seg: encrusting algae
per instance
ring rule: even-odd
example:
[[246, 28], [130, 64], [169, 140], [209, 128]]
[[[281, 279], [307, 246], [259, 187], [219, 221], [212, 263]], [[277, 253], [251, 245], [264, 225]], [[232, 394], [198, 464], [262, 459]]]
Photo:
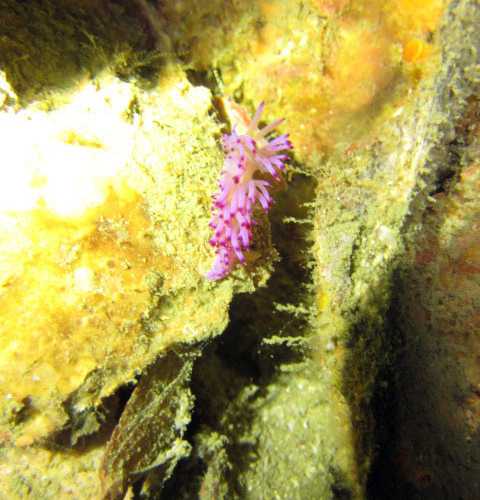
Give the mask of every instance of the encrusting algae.
[[[223, 330], [232, 286], [211, 287], [203, 278], [211, 255], [207, 244], [209, 198], [216, 172], [202, 169], [202, 165], [217, 165], [218, 153], [214, 135], [217, 126], [206, 117], [210, 103], [208, 91], [193, 89], [179, 72], [173, 72], [162, 88], [145, 96], [151, 111], [140, 116], [132, 116], [132, 105], [144, 105], [132, 86], [106, 74], [72, 92], [65, 104], [46, 112], [33, 105], [19, 112], [6, 111], [0, 116], [5, 167], [2, 171], [0, 210], [0, 311], [3, 319], [0, 328], [0, 436], [4, 445], [22, 447], [51, 441], [61, 430], [75, 428], [74, 441], [99, 429], [94, 410], [123, 384], [131, 382], [170, 345], [197, 341]], [[197, 224], [200, 219], [204, 230], [193, 236], [187, 228]], [[189, 184], [180, 176], [190, 168], [196, 169]], [[157, 134], [158, 144], [147, 142], [150, 134]], [[185, 255], [179, 249], [185, 247], [198, 250]], [[190, 137], [186, 150], [181, 148], [186, 136]], [[179, 196], [177, 184], [182, 186], [185, 197]], [[203, 147], [191, 149], [196, 139]], [[154, 105], [163, 108], [151, 114]]]
[[411, 0], [311, 0], [305, 1], [261, 0], [249, 3], [233, 2], [226, 16], [219, 17], [215, 2], [197, 6], [189, 12], [187, 2], [164, 5], [162, 11], [171, 23], [167, 28], [173, 39], [191, 50], [189, 65], [200, 72], [211, 66], [221, 68], [224, 92], [233, 95], [237, 92], [249, 103], [265, 100], [272, 117], [281, 114], [289, 124], [296, 124], [290, 132], [297, 159], [311, 169], [319, 157], [341, 147], [345, 149], [358, 142], [372, 143], [385, 120], [390, 118], [395, 109], [403, 105], [403, 99], [410, 86], [430, 72], [429, 60], [436, 54], [435, 37], [442, 15], [449, 4], [449, 0], [430, 0], [423, 2]]
[[[473, 0], [415, 2], [411, 0], [267, 0], [222, 2], [161, 2], [137, 0], [124, 7], [118, 2], [39, 1], [32, 6], [8, 0], [10, 22], [0, 36], [0, 130], [3, 152], [0, 190], [0, 495], [9, 498], [162, 498], [306, 498], [367, 497], [383, 422], [375, 412], [382, 404], [396, 339], [389, 319], [395, 274], [405, 248], [404, 230], [428, 209], [432, 192], [443, 187], [443, 176], [454, 131], [475, 75], [474, 54], [469, 49], [479, 36], [464, 29], [479, 9]], [[250, 155], [246, 162], [234, 144], [242, 131], [228, 128], [227, 95], [251, 117], [260, 101], [266, 103], [255, 135], [274, 163], [258, 168], [257, 143], [242, 135], [240, 142]], [[276, 191], [274, 208], [245, 214], [249, 180], [261, 181], [249, 199], [268, 209], [273, 198], [265, 183], [282, 169], [291, 145], [285, 135], [267, 140], [261, 131], [277, 117], [285, 117], [293, 145], [284, 179], [289, 189]], [[476, 255], [469, 238], [460, 259], [467, 273]], [[234, 239], [221, 218], [233, 212], [237, 215]], [[222, 175], [222, 132], [228, 156], [219, 194], [218, 180]], [[473, 398], [468, 407], [471, 431], [478, 428]], [[214, 250], [225, 244], [228, 260], [215, 260]], [[476, 165], [459, 176], [477, 175]]]

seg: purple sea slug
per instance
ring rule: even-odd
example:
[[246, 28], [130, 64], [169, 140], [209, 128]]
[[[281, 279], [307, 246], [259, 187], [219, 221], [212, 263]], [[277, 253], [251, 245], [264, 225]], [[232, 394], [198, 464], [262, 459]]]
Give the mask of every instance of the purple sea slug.
[[227, 276], [237, 263], [245, 264], [245, 253], [250, 248], [252, 241], [252, 227], [255, 223], [253, 210], [260, 205], [267, 213], [273, 202], [269, 191], [271, 184], [269, 177], [279, 182], [288, 157], [285, 153], [293, 148], [287, 133], [272, 139], [266, 138], [284, 119], [279, 119], [262, 128], [258, 127], [265, 103], [261, 103], [251, 120], [245, 120], [244, 131], [238, 131], [239, 123], [234, 126], [231, 133], [223, 136], [222, 141], [225, 157], [224, 164], [219, 183], [219, 191], [213, 196], [212, 217], [209, 225], [215, 231], [209, 242], [215, 249], [216, 257], [212, 267], [205, 277], [210, 280], [220, 280]]

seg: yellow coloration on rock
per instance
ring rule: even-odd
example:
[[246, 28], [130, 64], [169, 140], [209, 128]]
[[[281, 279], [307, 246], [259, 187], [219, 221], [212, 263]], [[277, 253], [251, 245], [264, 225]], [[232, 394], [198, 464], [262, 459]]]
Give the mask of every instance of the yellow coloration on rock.
[[78, 146], [57, 141], [33, 143], [24, 156], [18, 146], [20, 140], [36, 141], [29, 129], [39, 131], [39, 124], [34, 120], [24, 123], [4, 114], [2, 136], [11, 138], [6, 144], [10, 161], [2, 171], [0, 213], [0, 284], [1, 288], [0, 363], [1, 396], [26, 406], [32, 415], [18, 444], [26, 443], [52, 431], [63, 422], [64, 416], [58, 408], [49, 408], [51, 401], [60, 401], [81, 385], [89, 373], [111, 356], [129, 357], [141, 330], [140, 317], [147, 311], [151, 301], [148, 276], [159, 257], [147, 232], [150, 224], [139, 193], [129, 187], [125, 179], [121, 157], [103, 147]]
[[422, 1], [416, 0], [393, 0], [385, 3], [384, 9], [387, 15], [388, 21], [396, 35], [402, 38], [409, 35], [433, 33], [438, 27], [444, 11], [450, 0], [426, 0]]
[[[425, 65], [436, 52], [435, 34], [448, 1], [378, 0], [310, 0], [306, 2], [286, 2], [279, 0], [259, 0], [243, 11], [241, 3], [235, 3], [227, 21], [212, 22], [217, 12], [214, 4], [192, 12], [185, 23], [193, 29], [183, 35], [182, 43], [191, 38], [193, 65], [199, 69], [211, 66], [222, 68], [221, 76], [225, 94], [230, 95], [240, 92], [244, 101], [252, 103], [252, 110], [261, 99], [268, 103], [267, 112], [284, 115], [298, 159], [308, 163], [322, 153], [330, 153], [338, 145], [355, 146], [359, 141], [368, 144], [375, 140], [376, 133], [417, 83], [429, 70], [425, 68], [411, 67], [411, 63]], [[228, 34], [228, 44], [224, 39]]]
[[[77, 89], [69, 95], [58, 96], [53, 111], [45, 111], [42, 103], [17, 112], [9, 111], [0, 114], [0, 131], [3, 143], [0, 194], [0, 425], [2, 440], [23, 447], [50, 436], [69, 423], [70, 413], [89, 411], [123, 384], [128, 383], [172, 343], [191, 342], [223, 330], [232, 287], [212, 287], [201, 274], [209, 266], [210, 250], [207, 245], [209, 197], [217, 172], [205, 168], [216, 165], [217, 149], [213, 132], [217, 127], [206, 117], [211, 100], [207, 90], [190, 86], [180, 71], [173, 71], [156, 91], [136, 96], [136, 87], [108, 75]], [[143, 104], [146, 108], [141, 117], [133, 112]]]
[[359, 143], [367, 146], [376, 140], [384, 125], [403, 104], [409, 93], [430, 71], [430, 63], [438, 54], [436, 33], [450, 0], [355, 0], [309, 0], [305, 1], [259, 0], [248, 3], [233, 0], [227, 14], [219, 0], [188, 9], [188, 2], [180, 2], [182, 9], [166, 5], [163, 10], [170, 35], [189, 55], [189, 63], [196, 70], [203, 71], [209, 68], [222, 68], [214, 75], [220, 91], [226, 95], [238, 97], [253, 110], [263, 99], [267, 104], [265, 122], [277, 116], [285, 117], [285, 129], [290, 133], [297, 158], [312, 169], [321, 154], [331, 154], [335, 148], [356, 148]]
[[[326, 88], [331, 106], [341, 112], [355, 112], [371, 104], [377, 95], [391, 82], [393, 75], [391, 43], [384, 29], [377, 26], [366, 26], [362, 23], [345, 22], [340, 28], [336, 36], [336, 41], [327, 60], [327, 75]], [[359, 61], [359, 64], [352, 65], [351, 61]]]

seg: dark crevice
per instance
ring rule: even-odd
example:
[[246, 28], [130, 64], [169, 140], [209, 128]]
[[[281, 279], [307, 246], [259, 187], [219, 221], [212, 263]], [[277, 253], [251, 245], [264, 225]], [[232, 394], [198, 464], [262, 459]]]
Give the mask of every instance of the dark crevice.
[[[398, 409], [399, 370], [401, 366], [401, 358], [404, 348], [404, 340], [402, 332], [396, 325], [396, 316], [398, 308], [397, 300], [394, 296], [387, 315], [389, 346], [389, 362], [384, 364], [379, 371], [371, 403], [375, 424], [375, 445], [374, 460], [371, 466], [367, 482], [367, 498], [371, 500], [410, 498], [409, 496], [401, 497], [400, 492], [406, 493], [400, 486], [398, 479], [395, 475], [396, 465], [392, 463], [392, 443], [395, 439], [396, 420]], [[398, 272], [395, 272], [392, 280], [394, 290], [399, 282]]]
[[[265, 395], [268, 386], [278, 374], [280, 367], [302, 361], [305, 356], [304, 343], [281, 342], [265, 343], [264, 339], [272, 337], [290, 339], [296, 335], [300, 340], [308, 325], [308, 318], [277, 308], [275, 304], [304, 305], [308, 297], [308, 286], [310, 282], [310, 271], [307, 259], [311, 227], [307, 224], [294, 224], [293, 220], [304, 220], [310, 218], [308, 204], [300, 205], [297, 200], [313, 200], [315, 183], [312, 178], [302, 175], [295, 175], [286, 190], [278, 195], [276, 204], [270, 215], [273, 245], [279, 253], [281, 261], [276, 263], [275, 270], [266, 287], [257, 289], [254, 294], [242, 294], [235, 297], [230, 308], [230, 322], [225, 332], [206, 348], [194, 368], [192, 379], [192, 387], [196, 400], [192, 421], [186, 436], [193, 446], [191, 458], [180, 463], [161, 495], [161, 499], [176, 499], [197, 498], [200, 490], [205, 487], [205, 473], [216, 464], [215, 452], [206, 455], [198, 444], [202, 436], [218, 435], [226, 438], [222, 451], [227, 458], [223, 475], [219, 474], [219, 483], [224, 482], [228, 484], [229, 498], [245, 496], [241, 480], [242, 474], [255, 459], [255, 444], [250, 442], [241, 442], [240, 436], [248, 434], [254, 418], [253, 402]], [[250, 390], [252, 395], [245, 400], [241, 396]]]
[[210, 68], [206, 70], [201, 70], [187, 69], [186, 74], [188, 81], [194, 86], [202, 86], [207, 88], [211, 90], [213, 96], [218, 96], [222, 94], [221, 89], [221, 74], [219, 70], [215, 68]]
[[64, 407], [69, 417], [68, 424], [58, 432], [49, 436], [42, 442], [42, 446], [48, 449], [64, 450], [70, 453], [84, 453], [90, 449], [105, 444], [109, 439], [115, 427], [119, 420], [124, 408], [128, 401], [134, 388], [134, 384], [128, 384], [118, 388], [116, 392], [103, 400], [101, 406], [94, 408], [89, 408], [81, 412], [76, 411], [73, 404], [74, 396], [64, 403]]

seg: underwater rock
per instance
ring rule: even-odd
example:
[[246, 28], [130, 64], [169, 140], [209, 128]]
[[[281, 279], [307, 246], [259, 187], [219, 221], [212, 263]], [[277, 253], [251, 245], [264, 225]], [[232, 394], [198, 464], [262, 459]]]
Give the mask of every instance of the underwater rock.
[[[476, 350], [462, 358], [464, 335], [475, 329], [475, 306], [479, 293], [475, 286], [475, 237], [479, 208], [475, 195], [475, 166], [460, 158], [465, 155], [475, 157], [476, 146], [465, 140], [465, 131], [478, 122], [478, 117], [472, 120], [471, 103], [478, 99], [479, 63], [477, 48], [480, 42], [475, 26], [479, 22], [480, 10], [477, 2], [453, 2], [447, 11], [438, 34], [436, 53], [421, 81], [396, 103], [402, 103], [377, 132], [375, 142], [330, 157], [331, 168], [319, 183], [316, 228], [318, 302], [321, 325], [320, 347], [334, 343], [343, 391], [351, 408], [358, 467], [364, 472], [379, 455], [368, 481], [368, 493], [374, 498], [409, 498], [416, 494], [421, 498], [454, 498], [454, 491], [463, 490], [462, 498], [476, 498], [478, 470], [473, 433], [465, 429], [467, 420], [475, 422], [475, 389], [479, 375], [472, 369]], [[462, 281], [449, 253], [455, 248], [461, 258], [463, 247], [469, 264], [468, 283]], [[466, 371], [472, 384], [462, 392], [457, 385], [457, 374]], [[455, 341], [443, 341], [441, 332], [459, 323]], [[449, 281], [449, 274], [455, 284], [451, 292], [440, 284]], [[463, 433], [447, 425], [462, 420]], [[383, 448], [376, 455], [374, 442]], [[389, 466], [384, 467], [385, 456], [390, 458]], [[442, 262], [452, 263], [442, 269]]]
[[448, 169], [439, 183], [429, 205], [408, 245], [395, 293], [397, 329], [403, 340], [397, 377], [393, 432], [394, 444], [387, 454], [389, 462], [398, 465], [390, 470], [390, 480], [395, 482], [398, 490], [397, 498], [415, 494], [422, 498], [455, 498], [473, 499], [480, 497], [480, 457], [479, 453], [480, 405], [480, 352], [478, 338], [480, 327], [479, 304], [480, 290], [480, 204], [478, 196], [480, 185], [479, 151], [480, 141], [480, 120], [479, 95], [478, 91], [469, 97], [462, 118], [456, 122], [454, 140], [450, 143]]
[[[478, 431], [476, 321], [477, 291], [478, 173], [478, 3], [473, 0], [413, 2], [409, 0], [228, 1], [198, 2], [186, 0], [171, 2], [81, 2], [41, 0], [33, 5], [6, 0], [6, 21], [0, 29], [0, 92], [3, 165], [0, 187], [0, 324], [0, 492], [8, 498], [280, 498], [394, 498], [397, 490], [438, 499], [446, 478], [468, 498], [475, 488]], [[209, 210], [223, 161], [218, 138], [230, 129], [215, 104], [228, 93], [249, 112], [266, 99], [266, 121], [285, 116], [296, 149], [287, 173], [288, 191], [275, 193], [276, 204], [267, 217], [259, 217], [245, 266], [237, 266], [227, 278], [213, 283], [204, 278], [215, 258], [210, 246]]]
[[[207, 115], [212, 104], [208, 89], [190, 86], [182, 70], [171, 64], [159, 85], [147, 91], [135, 82], [124, 82], [110, 68], [67, 89], [52, 89], [30, 104], [21, 104], [26, 95], [15, 93], [15, 77], [10, 84], [11, 66], [3, 74], [4, 105], [0, 117], [3, 145], [3, 161], [0, 209], [0, 280], [1, 286], [0, 425], [3, 447], [2, 462], [11, 464], [0, 479], [2, 493], [11, 498], [80, 496], [86, 480], [89, 484], [84, 494], [93, 499], [100, 489], [99, 462], [115, 416], [126, 402], [116, 392], [136, 382], [144, 370], [172, 346], [194, 344], [223, 331], [234, 284], [230, 281], [214, 287], [203, 278], [214, 257], [208, 245], [210, 197], [215, 184], [220, 159], [216, 141], [219, 126]], [[62, 450], [73, 448], [78, 458], [66, 457]], [[238, 289], [251, 289], [248, 278]], [[189, 396], [186, 388], [178, 397]]]
[[239, 97], [253, 106], [264, 99], [268, 104], [269, 120], [283, 115], [289, 125], [297, 159], [305, 169], [316, 173], [321, 158], [333, 151], [371, 142], [394, 110], [407, 89], [415, 85], [428, 71], [428, 63], [436, 52], [435, 33], [448, 4], [448, 0], [430, 0], [422, 2], [407, 0], [307, 0], [260, 0], [248, 3], [233, 0], [225, 10], [221, 1], [191, 4], [187, 1], [162, 3], [158, 10], [166, 20], [166, 28], [174, 45], [182, 52], [189, 68], [200, 74], [210, 72], [210, 78], [217, 80], [222, 92]]

